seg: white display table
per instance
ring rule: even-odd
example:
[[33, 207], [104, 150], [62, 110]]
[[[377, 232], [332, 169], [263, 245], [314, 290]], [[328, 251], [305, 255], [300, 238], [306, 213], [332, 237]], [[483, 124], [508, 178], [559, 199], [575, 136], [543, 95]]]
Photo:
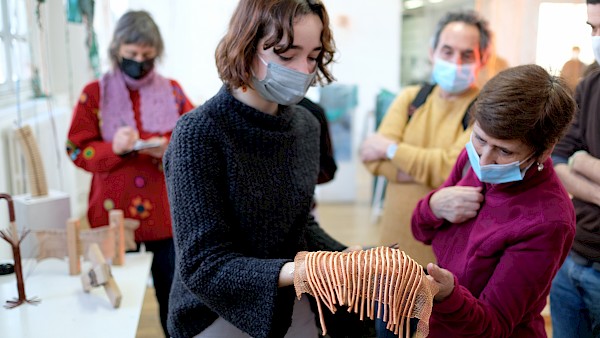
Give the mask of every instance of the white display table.
[[[0, 277], [0, 338], [86, 337], [135, 337], [149, 275], [152, 258], [152, 253], [127, 253], [124, 266], [112, 266], [112, 273], [122, 293], [122, 300], [119, 308], [113, 308], [103, 288], [99, 287], [92, 289], [90, 293], [84, 293], [80, 276], [69, 276], [68, 260], [48, 259], [38, 262], [25, 260], [23, 270], [25, 281], [25, 291], [28, 298], [38, 297], [42, 302], [36, 305], [24, 304], [12, 309], [3, 308], [6, 301], [17, 298], [17, 288], [14, 274]], [[82, 271], [89, 271], [91, 264], [86, 262], [82, 264]]]

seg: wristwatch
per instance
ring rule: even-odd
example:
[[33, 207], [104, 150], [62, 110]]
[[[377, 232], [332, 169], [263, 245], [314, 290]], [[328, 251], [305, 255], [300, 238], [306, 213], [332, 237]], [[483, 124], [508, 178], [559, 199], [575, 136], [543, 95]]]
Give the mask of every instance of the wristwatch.
[[574, 153], [569, 157], [568, 161], [567, 165], [568, 164], [569, 169], [572, 169], [573, 167], [574, 162], [576, 155], [583, 153], [586, 153], [587, 155], [587, 151], [583, 150], [579, 150]]
[[398, 146], [398, 144], [390, 144], [387, 148], [386, 153], [386, 157], [391, 160], [394, 156], [397, 150]]

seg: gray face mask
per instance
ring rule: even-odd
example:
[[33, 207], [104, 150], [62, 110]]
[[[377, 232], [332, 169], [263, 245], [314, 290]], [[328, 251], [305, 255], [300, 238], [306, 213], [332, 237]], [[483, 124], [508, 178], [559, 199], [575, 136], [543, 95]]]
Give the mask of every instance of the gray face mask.
[[259, 55], [258, 57], [267, 68], [266, 77], [262, 80], [258, 80], [254, 75], [252, 79], [254, 88], [266, 100], [283, 105], [291, 105], [299, 103], [305, 95], [309, 87], [313, 82], [316, 75], [316, 70], [309, 74], [296, 71], [272, 62], [266, 63]]

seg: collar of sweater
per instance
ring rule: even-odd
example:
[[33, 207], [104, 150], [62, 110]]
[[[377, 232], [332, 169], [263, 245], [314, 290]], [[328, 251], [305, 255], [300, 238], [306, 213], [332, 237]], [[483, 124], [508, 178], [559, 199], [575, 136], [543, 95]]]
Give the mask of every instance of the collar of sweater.
[[264, 129], [276, 131], [281, 131], [288, 130], [291, 126], [293, 119], [294, 113], [297, 109], [297, 106], [279, 106], [279, 114], [275, 115], [271, 115], [260, 111], [241, 102], [234, 97], [225, 85], [224, 85], [213, 99], [217, 100], [216, 104], [222, 106], [218, 113], [226, 115], [230, 118], [241, 123], [249, 123], [257, 127]]

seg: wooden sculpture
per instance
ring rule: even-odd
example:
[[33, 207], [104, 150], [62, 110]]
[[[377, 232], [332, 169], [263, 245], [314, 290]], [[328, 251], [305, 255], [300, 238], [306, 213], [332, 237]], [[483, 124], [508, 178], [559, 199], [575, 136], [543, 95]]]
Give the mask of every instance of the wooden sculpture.
[[17, 138], [25, 155], [28, 174], [28, 180], [31, 196], [48, 196], [48, 188], [43, 164], [39, 149], [32, 131], [31, 126], [26, 125], [17, 129], [16, 132]]
[[121, 302], [122, 296], [119, 288], [111, 273], [110, 265], [106, 263], [105, 259], [98, 245], [94, 243], [95, 244], [90, 245], [88, 253], [88, 259], [92, 262], [93, 266], [89, 271], [81, 276], [84, 291], [87, 293], [94, 287], [103, 286], [106, 293], [110, 301], [114, 308], [118, 308]]
[[77, 275], [81, 273], [80, 262], [80, 256], [84, 255], [92, 244], [96, 244], [99, 246], [103, 256], [110, 260], [111, 265], [124, 265], [125, 251], [138, 249], [134, 239], [134, 232], [139, 226], [139, 221], [132, 219], [124, 219], [123, 211], [115, 209], [109, 212], [109, 218], [110, 224], [105, 226], [89, 229], [81, 229], [79, 220], [74, 218], [68, 220], [66, 230], [62, 229], [49, 229], [37, 230], [33, 233], [36, 235], [39, 246], [38, 260], [52, 257], [62, 259], [67, 255], [69, 259], [69, 275]]
[[18, 298], [14, 300], [9, 300], [5, 306], [5, 308], [13, 308], [25, 303], [36, 304], [40, 302], [40, 300], [34, 297], [33, 299], [27, 299], [25, 292], [24, 279], [22, 269], [22, 264], [20, 250], [20, 243], [27, 234], [26, 230], [20, 238], [17, 229], [15, 218], [14, 205], [11, 196], [7, 194], [0, 194], [0, 199], [4, 199], [7, 200], [8, 206], [10, 226], [9, 231], [4, 230], [0, 231], [0, 237], [6, 241], [11, 245], [14, 259], [14, 268], [17, 282]]
[[387, 328], [398, 335], [409, 337], [410, 332], [409, 327], [410, 318], [418, 318], [417, 335], [427, 336], [429, 329], [428, 325], [433, 303], [433, 297], [437, 292], [437, 286], [427, 278], [422, 267], [402, 251], [386, 247], [380, 247], [368, 250], [361, 250], [348, 253], [338, 252], [301, 252], [296, 255], [295, 264], [294, 285], [298, 298], [305, 292], [316, 298], [323, 335], [327, 332], [323, 317], [321, 302], [334, 314], [336, 311], [336, 305], [346, 305], [349, 311], [360, 313], [359, 317], [362, 321], [366, 315], [373, 320], [376, 316], [387, 322]]
[[81, 270], [80, 256], [79, 251], [79, 241], [80, 223], [79, 219], [72, 218], [67, 221], [67, 252], [69, 259], [69, 273], [71, 276], [80, 274]]
[[105, 258], [112, 261], [116, 253], [116, 228], [112, 223], [107, 226], [97, 227], [88, 229], [79, 232], [79, 240], [78, 249], [80, 254], [85, 255], [84, 258], [90, 259], [87, 255], [91, 246], [95, 244], [98, 246]]
[[125, 261], [125, 243], [124, 220], [124, 214], [122, 210], [114, 209], [109, 211], [109, 221], [110, 225], [114, 227], [116, 234], [116, 251], [112, 263], [114, 265], [120, 266], [124, 265]]

